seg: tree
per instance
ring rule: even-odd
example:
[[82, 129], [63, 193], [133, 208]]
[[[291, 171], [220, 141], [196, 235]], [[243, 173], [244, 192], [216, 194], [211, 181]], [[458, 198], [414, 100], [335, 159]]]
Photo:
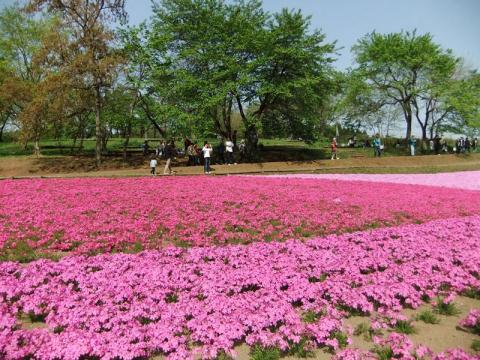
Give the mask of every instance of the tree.
[[111, 45], [114, 35], [112, 30], [107, 27], [112, 21], [123, 20], [126, 16], [124, 9], [124, 0], [30, 0], [26, 10], [33, 12], [45, 9], [58, 15], [63, 21], [65, 32], [68, 36], [68, 42], [57, 49], [57, 66], [64, 78], [69, 79], [70, 84], [77, 89], [88, 90], [92, 91], [94, 96], [95, 130], [96, 142], [95, 155], [97, 167], [101, 162], [103, 127], [101, 116], [102, 103], [105, 91], [111, 84], [116, 73], [118, 64], [122, 62], [121, 58]]
[[450, 50], [444, 51], [439, 45], [434, 43], [431, 34], [417, 35], [415, 31], [386, 34], [380, 34], [373, 32], [360, 39], [353, 49], [358, 67], [354, 70], [357, 75], [363, 79], [379, 107], [386, 106], [399, 106], [402, 110], [406, 125], [406, 138], [411, 137], [412, 127], [412, 121], [415, 117], [422, 129], [422, 136], [425, 140], [427, 136], [427, 128], [433, 112], [437, 109], [439, 104], [438, 99], [443, 88], [441, 84], [445, 84], [453, 77], [458, 60], [452, 54]]
[[[36, 18], [23, 13], [18, 6], [13, 6], [3, 9], [0, 13], [0, 140], [7, 123], [18, 123], [19, 116], [33, 96], [32, 89], [47, 75], [35, 65], [34, 59], [35, 55], [41, 47], [44, 38], [51, 29], [54, 19], [46, 17]], [[21, 128], [23, 134], [25, 129]]]
[[480, 74], [474, 70], [460, 77], [449, 82], [446, 90], [443, 94], [442, 101], [442, 106], [438, 109], [438, 113], [442, 116], [444, 121], [434, 123], [440, 131], [448, 131], [457, 133], [461, 133], [469, 129], [480, 129]]
[[332, 87], [330, 73], [334, 44], [324, 43], [325, 35], [317, 31], [309, 32], [309, 20], [299, 12], [284, 10], [272, 17], [263, 10], [260, 1], [253, 0], [228, 3], [221, 0], [186, 1], [182, 0], [165, 0], [154, 7], [153, 27], [148, 41], [152, 58], [152, 84], [162, 96], [169, 114], [183, 120], [203, 123], [205, 128], [212, 122], [215, 131], [225, 137], [232, 137], [232, 118], [236, 112], [240, 115], [245, 131], [248, 151], [256, 147], [258, 125], [264, 116], [276, 113], [285, 121], [297, 124], [299, 120], [311, 122]]

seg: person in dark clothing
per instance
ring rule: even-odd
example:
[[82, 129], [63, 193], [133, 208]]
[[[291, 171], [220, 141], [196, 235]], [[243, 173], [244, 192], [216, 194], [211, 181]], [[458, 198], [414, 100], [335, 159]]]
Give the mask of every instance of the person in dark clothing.
[[188, 160], [187, 165], [188, 166], [196, 165], [195, 159], [196, 153], [195, 146], [193, 143], [189, 145], [187, 149]]
[[441, 144], [441, 137], [437, 134], [434, 138], [433, 140], [434, 144], [434, 150], [436, 155], [440, 154], [442, 145]]
[[175, 155], [175, 144], [173, 140], [172, 140], [166, 145], [164, 153], [165, 151], [166, 164], [164, 170], [164, 175], [171, 174], [172, 174], [171, 163], [171, 162]]
[[233, 134], [231, 139], [234, 145], [234, 148], [238, 147], [237, 146], [237, 130], [235, 130], [234, 129]]
[[149, 145], [147, 140], [146, 139], [142, 145], [143, 155], [146, 156], [148, 155], [149, 151]]
[[188, 147], [193, 143], [187, 138], [185, 138], [184, 143], [184, 154], [187, 154], [187, 151]]
[[222, 139], [218, 147], [218, 162], [221, 164], [225, 164], [225, 146], [223, 138]]

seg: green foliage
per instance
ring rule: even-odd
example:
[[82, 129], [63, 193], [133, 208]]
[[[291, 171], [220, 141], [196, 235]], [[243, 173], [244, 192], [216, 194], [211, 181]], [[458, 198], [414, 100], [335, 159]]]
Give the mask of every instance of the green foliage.
[[462, 292], [462, 295], [475, 299], [480, 299], [480, 288], [471, 287], [466, 289]]
[[480, 341], [479, 339], [475, 339], [472, 341], [471, 348], [472, 349], [477, 352], [480, 352]]
[[215, 360], [233, 360], [233, 358], [225, 353], [226, 352], [222, 350], [217, 356]]
[[427, 136], [428, 127], [432, 128], [432, 132], [439, 127], [441, 121], [446, 121], [448, 117], [458, 115], [444, 98], [454, 77], [459, 60], [453, 56], [450, 50], [444, 50], [434, 42], [431, 33], [419, 35], [414, 31], [385, 34], [373, 32], [363, 37], [352, 49], [359, 66], [351, 73], [351, 81], [355, 86], [350, 87], [347, 92], [348, 103], [360, 110], [360, 115], [376, 113], [381, 109], [393, 106], [402, 109], [407, 128], [406, 136], [410, 137], [412, 122], [415, 118], [422, 128], [423, 137]]
[[19, 240], [15, 242], [15, 246], [10, 245], [6, 247], [0, 253], [0, 261], [17, 261], [21, 263], [25, 263], [30, 262], [35, 260], [39, 257], [37, 253], [34, 248], [30, 246], [26, 240]]
[[251, 349], [250, 354], [250, 359], [253, 360], [279, 360], [281, 355], [281, 351], [278, 348], [274, 347], [264, 347], [260, 345], [256, 345]]
[[432, 311], [428, 310], [423, 310], [423, 311], [419, 313], [416, 317], [417, 320], [422, 321], [425, 323], [430, 324], [437, 324], [441, 321], [440, 320]]
[[413, 325], [411, 321], [407, 320], [398, 320], [393, 328], [396, 332], [406, 334], [412, 334], [416, 333], [416, 330]]
[[174, 303], [178, 302], [178, 295], [174, 293], [170, 293], [165, 296], [165, 302], [168, 303]]
[[306, 337], [302, 337], [298, 343], [289, 342], [290, 347], [287, 353], [289, 355], [301, 358], [306, 358], [315, 356], [314, 355], [314, 353], [312, 349], [312, 345], [309, 342], [308, 338]]
[[152, 70], [152, 86], [163, 95], [165, 112], [175, 113], [175, 118], [210, 129], [225, 136], [231, 136], [233, 131], [233, 117], [240, 116], [247, 135], [247, 143], [256, 141], [248, 134], [254, 134], [259, 127], [263, 118], [277, 121], [283, 125], [277, 127], [280, 132], [288, 128], [289, 134], [311, 137], [314, 122], [322, 105], [327, 99], [333, 88], [331, 77], [334, 45], [325, 43], [325, 35], [317, 31], [309, 31], [310, 20], [298, 11], [285, 10], [272, 16], [263, 10], [261, 2], [256, 0], [228, 3], [222, 0], [188, 2], [177, 0], [165, 0], [154, 6], [153, 26], [148, 38], [148, 50], [151, 55], [149, 66]]
[[337, 331], [333, 333], [331, 337], [332, 339], [336, 339], [338, 341], [338, 345], [340, 349], [341, 349], [345, 348], [348, 344], [348, 336], [347, 334], [340, 331]]
[[321, 312], [316, 312], [312, 310], [309, 310], [302, 315], [302, 321], [304, 321], [306, 323], [313, 323], [315, 322], [323, 316], [323, 313]]
[[373, 350], [374, 353], [377, 354], [378, 358], [378, 360], [389, 360], [394, 358], [394, 353], [391, 347], [387, 346], [379, 347], [381, 346], [375, 346]]
[[374, 330], [369, 324], [365, 323], [362, 322], [355, 327], [353, 334], [356, 336], [360, 336], [363, 334], [364, 339], [368, 341], [371, 341], [374, 335], [379, 335], [382, 333], [378, 330]]
[[460, 311], [456, 305], [456, 304], [452, 302], [448, 303], [444, 303], [442, 298], [437, 298], [437, 303], [435, 307], [436, 312], [442, 315], [451, 316], [459, 315]]

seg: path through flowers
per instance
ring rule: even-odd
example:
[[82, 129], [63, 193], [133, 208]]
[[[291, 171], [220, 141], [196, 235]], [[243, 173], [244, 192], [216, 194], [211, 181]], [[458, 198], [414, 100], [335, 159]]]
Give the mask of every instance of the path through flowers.
[[274, 178], [278, 177], [283, 178], [308, 179], [330, 179], [350, 181], [359, 181], [407, 184], [434, 186], [453, 188], [475, 190], [480, 190], [480, 171], [466, 171], [459, 172], [424, 174], [297, 174], [275, 175], [268, 176]]

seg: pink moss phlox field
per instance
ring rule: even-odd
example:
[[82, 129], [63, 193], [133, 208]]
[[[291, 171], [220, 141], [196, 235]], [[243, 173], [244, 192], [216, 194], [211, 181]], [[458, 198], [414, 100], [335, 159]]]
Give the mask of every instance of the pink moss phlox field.
[[231, 243], [280, 240], [355, 231], [369, 228], [427, 221], [442, 218], [480, 214], [480, 192], [406, 185], [327, 180], [311, 181], [303, 179], [232, 177], [133, 178], [127, 179], [59, 179], [7, 180], [0, 182], [0, 249], [15, 248], [20, 240], [31, 248], [49, 251], [74, 251], [79, 254], [91, 254], [113, 251], [156, 249], [169, 245], [186, 246], [201, 246]]
[[480, 190], [480, 171], [466, 171], [464, 172], [438, 173], [430, 174], [299, 174], [277, 175], [269, 175], [268, 177], [290, 178], [303, 179], [325, 179], [351, 181], [361, 181], [406, 184], [434, 186], [473, 190]]
[[[12, 262], [0, 262], [0, 354], [3, 359], [17, 359], [32, 355], [39, 359], [76, 359], [86, 355], [109, 359], [119, 358], [126, 359], [163, 353], [170, 359], [192, 359], [195, 353], [205, 359], [214, 359], [221, 350], [233, 355], [233, 346], [239, 342], [276, 346], [285, 350], [304, 339], [314, 346], [334, 345], [335, 334], [344, 330], [343, 318], [353, 312], [368, 315], [374, 311], [391, 316], [406, 307], [417, 308], [424, 300], [480, 288], [480, 258], [480, 215], [446, 220], [437, 220], [419, 225], [406, 225], [311, 239], [304, 242], [293, 240], [278, 242], [184, 249], [171, 247], [156, 251], [147, 251], [137, 254], [106, 254], [90, 257], [78, 255], [67, 257], [58, 262], [40, 260], [24, 265]], [[22, 313], [44, 322], [45, 328], [27, 329], [21, 327]], [[435, 355], [435, 359], [464, 359], [475, 358], [457, 350], [448, 353]], [[391, 335], [383, 345], [395, 346], [396, 353], [407, 351], [399, 345], [401, 334]], [[356, 359], [363, 354], [351, 350], [345, 358]]]

